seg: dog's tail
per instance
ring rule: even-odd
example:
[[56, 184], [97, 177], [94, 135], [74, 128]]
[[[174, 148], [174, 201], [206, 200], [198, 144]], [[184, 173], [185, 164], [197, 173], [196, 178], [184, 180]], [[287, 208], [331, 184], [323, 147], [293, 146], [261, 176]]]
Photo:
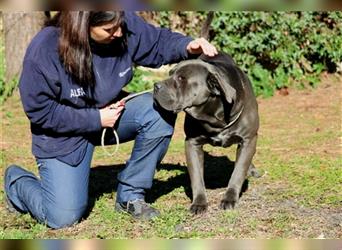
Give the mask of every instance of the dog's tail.
[[209, 11], [207, 17], [202, 26], [200, 37], [202, 37], [209, 41], [211, 37], [210, 38], [211, 23], [213, 19], [214, 15], [214, 13], [213, 11]]

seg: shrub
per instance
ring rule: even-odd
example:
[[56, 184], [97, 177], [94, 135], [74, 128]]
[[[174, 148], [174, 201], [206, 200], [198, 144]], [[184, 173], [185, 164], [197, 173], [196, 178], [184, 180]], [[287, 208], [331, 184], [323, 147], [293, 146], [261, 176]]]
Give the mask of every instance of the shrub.
[[151, 75], [151, 73], [145, 70], [143, 70], [138, 67], [136, 67], [134, 71], [134, 74], [132, 80], [128, 83], [130, 84], [126, 85], [124, 89], [129, 92], [139, 92], [150, 89], [154, 86], [153, 85], [154, 82], [150, 79], [149, 78]]
[[[215, 12], [215, 17], [212, 23], [212, 42], [221, 50], [230, 54], [241, 68], [250, 76], [256, 95], [271, 96], [275, 90], [292, 85], [298, 87], [315, 86], [319, 81], [319, 76], [322, 71], [335, 72], [342, 59], [342, 11], [328, 12], [280, 12], [232, 11], [230, 12]], [[197, 38], [200, 33], [201, 25], [206, 18], [207, 12], [197, 12], [187, 11], [183, 12], [163, 11], [154, 13], [155, 22], [164, 27], [169, 27], [173, 30], [179, 31]], [[12, 92], [17, 83], [17, 80], [4, 84], [3, 42], [0, 38], [0, 104]], [[144, 73], [138, 69], [131, 83], [127, 88], [132, 91], [139, 91], [152, 87], [152, 82], [142, 84]]]
[[5, 71], [4, 66], [5, 68], [4, 59], [4, 51], [3, 40], [1, 36], [0, 37], [0, 104], [2, 104], [4, 100], [5, 84]]
[[1, 28], [1, 22], [0, 25], [0, 105], [3, 104], [8, 97], [11, 96], [15, 88], [17, 87], [18, 81], [17, 77], [11, 80], [6, 82], [5, 77], [6, 79], [5, 62], [4, 43], [2, 34], [3, 30]]
[[[335, 72], [337, 66], [342, 60], [342, 12], [265, 12], [236, 11], [232, 12], [216, 12], [212, 24], [212, 42], [221, 50], [230, 54], [241, 68], [250, 76], [256, 95], [271, 96], [275, 90], [292, 85], [297, 87], [316, 86], [319, 80], [319, 76], [322, 71]], [[200, 25], [190, 30], [185, 26], [182, 31], [195, 37], [199, 35]], [[160, 14], [161, 24], [171, 24], [166, 18], [173, 18], [171, 14]], [[190, 12], [174, 13], [183, 18], [185, 23], [189, 23]], [[197, 19], [203, 21], [206, 17], [206, 12], [197, 12]], [[191, 22], [198, 23], [198, 21]]]

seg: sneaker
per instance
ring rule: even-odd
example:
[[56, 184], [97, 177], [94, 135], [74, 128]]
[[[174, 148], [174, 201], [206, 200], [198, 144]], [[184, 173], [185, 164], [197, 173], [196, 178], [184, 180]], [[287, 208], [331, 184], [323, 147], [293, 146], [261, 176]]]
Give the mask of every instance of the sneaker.
[[149, 220], [156, 217], [160, 215], [160, 212], [152, 207], [148, 204], [142, 199], [138, 199], [130, 201], [120, 203], [116, 202], [115, 207], [116, 211], [125, 212], [133, 216], [133, 218], [141, 220]]
[[9, 167], [5, 170], [4, 179], [4, 193], [6, 205], [6, 210], [7, 208], [8, 212], [12, 213], [17, 214], [19, 215], [20, 213], [18, 209], [16, 209], [15, 205], [11, 202], [6, 193], [6, 177], [8, 172], [11, 167]]

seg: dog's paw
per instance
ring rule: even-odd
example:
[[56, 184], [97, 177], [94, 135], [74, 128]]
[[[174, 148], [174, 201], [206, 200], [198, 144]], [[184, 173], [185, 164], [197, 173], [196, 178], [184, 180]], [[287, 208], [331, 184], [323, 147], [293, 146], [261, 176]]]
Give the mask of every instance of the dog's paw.
[[236, 206], [239, 198], [238, 193], [235, 189], [231, 188], [229, 188], [225, 194], [223, 199], [222, 199], [220, 204], [220, 208], [225, 210], [228, 209], [234, 209]]
[[207, 211], [208, 205], [207, 199], [205, 194], [198, 194], [194, 199], [190, 208], [191, 213], [195, 214], [199, 214], [203, 213]]
[[191, 213], [196, 214], [201, 214], [206, 212], [208, 207], [208, 204], [192, 204], [190, 207], [190, 209]]

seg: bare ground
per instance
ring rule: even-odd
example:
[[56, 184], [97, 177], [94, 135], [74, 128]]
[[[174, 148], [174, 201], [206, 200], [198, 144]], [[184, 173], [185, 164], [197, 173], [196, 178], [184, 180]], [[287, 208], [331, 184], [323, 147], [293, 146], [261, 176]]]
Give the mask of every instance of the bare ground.
[[[279, 91], [274, 97], [267, 99], [258, 99], [261, 122], [259, 133], [259, 140], [263, 141], [257, 150], [254, 161], [264, 174], [260, 179], [252, 180], [247, 191], [242, 195], [236, 215], [230, 217], [218, 208], [220, 200], [226, 188], [212, 188], [207, 190], [210, 206], [207, 214], [193, 217], [180, 226], [178, 230], [193, 231], [212, 231], [215, 224], [223, 228], [228, 227], [231, 232], [228, 237], [226, 229], [220, 233], [215, 233], [214, 238], [272, 238], [342, 238], [342, 206], [341, 175], [338, 182], [340, 199], [338, 205], [330, 206], [318, 200], [310, 206], [303, 205], [299, 196], [282, 198], [282, 193], [292, 184], [283, 179], [274, 180], [268, 176], [268, 164], [272, 164], [272, 160], [263, 160], [270, 156], [276, 155], [278, 159], [285, 162], [294, 157], [334, 159], [340, 162], [338, 173], [342, 174], [341, 150], [342, 100], [342, 78], [323, 75], [322, 81], [317, 89], [295, 90], [289, 90], [289, 94], [284, 96]], [[226, 149], [214, 148], [208, 148], [209, 154], [220, 158], [225, 155]], [[165, 158], [170, 162], [179, 162], [186, 166], [184, 156], [172, 157]], [[182, 130], [182, 121], [179, 121], [175, 137], [180, 139], [184, 137]], [[207, 160], [207, 168], [214, 168], [215, 160], [209, 156]], [[234, 149], [227, 154], [234, 160]], [[266, 142], [271, 138], [271, 146]], [[325, 170], [329, 166], [321, 166], [321, 168]], [[216, 180], [208, 179], [212, 183]]]
[[[217, 238], [342, 238], [342, 208], [341, 177], [337, 176], [334, 183], [336, 187], [324, 191], [324, 182], [310, 172], [312, 166], [321, 169], [322, 173], [329, 172], [329, 168], [337, 161], [339, 165], [336, 173], [341, 175], [341, 94], [342, 80], [336, 76], [323, 76], [321, 84], [315, 89], [297, 90], [289, 89], [289, 95], [284, 96], [277, 93], [274, 97], [267, 99], [258, 99], [261, 122], [258, 147], [254, 162], [264, 175], [258, 179], [250, 179], [246, 185], [237, 210], [230, 212], [220, 210], [218, 206], [229, 178], [229, 170], [226, 165], [233, 166], [235, 148], [227, 149], [204, 147], [208, 153], [206, 157], [206, 185], [210, 205], [207, 214], [196, 216], [188, 214], [172, 228], [173, 235], [167, 237], [186, 238], [190, 237]], [[174, 211], [190, 205], [189, 185], [183, 148], [184, 135], [182, 129], [184, 115], [180, 115], [176, 125], [176, 129], [170, 149], [157, 173], [155, 182], [149, 198], [163, 212]], [[1, 170], [11, 163], [19, 163], [36, 172], [34, 160], [30, 152], [30, 140], [29, 125], [21, 108], [18, 93], [1, 107]], [[94, 207], [88, 219], [70, 228], [61, 230], [39, 230], [35, 236], [56, 238], [63, 237], [73, 238], [84, 237], [138, 238], [163, 237], [160, 233], [148, 234], [146, 230], [153, 231], [154, 224], [138, 223], [123, 229], [122, 235], [103, 224], [97, 224], [97, 215], [102, 213], [98, 207]], [[113, 167], [113, 160], [105, 160], [98, 149], [92, 164], [94, 173], [102, 183], [109, 182], [113, 184], [107, 172], [102, 173], [103, 165], [110, 167], [114, 177], [117, 167], [122, 165], [129, 154], [129, 146], [123, 146], [117, 156], [118, 162]], [[25, 231], [32, 228], [32, 220], [23, 222], [6, 212], [2, 202], [0, 206], [0, 218], [3, 234], [6, 238], [6, 230], [20, 228]], [[93, 187], [94, 199], [102, 199], [111, 204], [114, 195], [109, 193], [114, 190], [98, 191]], [[309, 186], [318, 183], [322, 184], [322, 193], [316, 194], [306, 190], [306, 184], [300, 186], [297, 182], [302, 179]], [[339, 201], [327, 199], [336, 195], [340, 197]], [[99, 236], [99, 231], [104, 231], [106, 235]], [[3, 202], [3, 193], [0, 198]]]

